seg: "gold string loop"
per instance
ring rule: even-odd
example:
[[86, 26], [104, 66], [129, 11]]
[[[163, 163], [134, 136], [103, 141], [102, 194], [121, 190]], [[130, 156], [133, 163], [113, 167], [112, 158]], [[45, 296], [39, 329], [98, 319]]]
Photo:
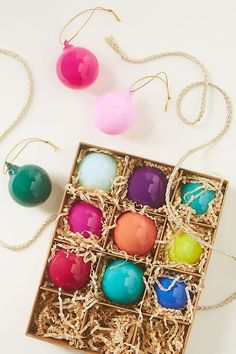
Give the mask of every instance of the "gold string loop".
[[[110, 13], [115, 17], [116, 21], [120, 22], [121, 20], [114, 10], [98, 6], [99, 7], [91, 8], [87, 9], [80, 12], [74, 16], [68, 21], [66, 23], [63, 27], [60, 33], [59, 40], [60, 44], [64, 45], [65, 43], [67, 44], [71, 42], [81, 31], [87, 24], [90, 20], [92, 16], [93, 16], [95, 12], [100, 10], [103, 11]], [[64, 33], [67, 28], [75, 19], [84, 14], [90, 12], [89, 16], [77, 31], [74, 35], [73, 35], [67, 40], [63, 39], [63, 37]]]
[[32, 101], [33, 93], [33, 79], [31, 70], [29, 66], [25, 60], [18, 54], [12, 51], [5, 49], [1, 49], [0, 47], [0, 54], [13, 58], [15, 60], [20, 63], [23, 68], [25, 72], [28, 83], [28, 91], [27, 96], [22, 108], [18, 114], [15, 119], [8, 127], [4, 132], [0, 133], [0, 141], [2, 141], [10, 132], [21, 120], [27, 113], [29, 110]]
[[[145, 76], [135, 81], [131, 86], [130, 92], [132, 93], [137, 91], [144, 87], [154, 80], [154, 79], [158, 79], [162, 81], [164, 84], [166, 88], [167, 92], [167, 101], [165, 107], [165, 111], [167, 111], [169, 104], [171, 100], [169, 85], [168, 77], [166, 73], [164, 72], [160, 72], [155, 75], [151, 75]], [[136, 88], [135, 89], [136, 84], [144, 80], [148, 80]], [[161, 75], [164, 75], [165, 78], [163, 79]]]
[[[4, 162], [3, 169], [3, 174], [6, 174], [8, 169], [7, 166], [7, 164], [12, 164], [28, 145], [34, 142], [38, 142], [42, 143], [47, 144], [53, 148], [54, 148], [55, 151], [59, 149], [58, 148], [56, 145], [49, 141], [37, 138], [28, 138], [21, 141], [15, 145], [13, 147], [7, 155]], [[20, 148], [18, 152], [10, 159], [9, 159], [12, 154], [14, 154], [18, 147], [19, 148]]]
[[200, 103], [200, 107], [198, 115], [194, 119], [190, 119], [184, 116], [182, 112], [182, 104], [183, 98], [189, 90], [189, 88], [195, 87], [195, 83], [185, 87], [180, 93], [177, 99], [177, 113], [180, 119], [185, 123], [189, 125], [193, 125], [201, 121], [204, 115], [206, 107], [207, 96], [209, 85], [209, 81], [208, 72], [206, 68], [200, 60], [193, 56], [185, 52], [179, 51], [170, 51], [152, 55], [146, 56], [142, 58], [137, 58], [129, 57], [120, 46], [114, 38], [111, 36], [105, 39], [107, 43], [121, 58], [123, 60], [129, 63], [137, 64], [141, 64], [167, 57], [182, 57], [194, 63], [201, 69], [203, 76], [203, 84], [200, 86], [203, 86], [202, 94]]

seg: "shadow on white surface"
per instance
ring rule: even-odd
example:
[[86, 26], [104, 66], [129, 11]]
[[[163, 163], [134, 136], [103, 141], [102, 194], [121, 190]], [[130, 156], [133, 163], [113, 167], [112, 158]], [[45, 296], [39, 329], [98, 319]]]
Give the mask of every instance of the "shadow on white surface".
[[116, 80], [114, 72], [107, 67], [100, 63], [99, 62], [100, 67], [99, 68], [99, 72], [98, 77], [96, 81], [92, 86], [87, 89], [87, 92], [95, 96], [98, 96], [106, 92], [115, 90], [116, 91], [122, 91], [126, 89], [126, 87], [121, 87], [120, 90], [116, 88]]
[[[152, 120], [151, 120], [149, 107], [148, 102], [143, 99], [139, 97], [135, 102], [133, 99], [133, 103], [135, 108], [135, 117], [133, 125], [128, 132], [124, 134], [124, 138], [125, 138], [130, 141], [131, 140], [136, 141], [138, 140], [144, 143], [148, 140], [151, 135], [151, 134], [155, 128], [152, 124]], [[156, 136], [156, 132], [155, 130], [155, 134]]]
[[54, 175], [56, 176], [52, 176], [52, 180], [53, 186], [51, 195], [47, 201], [41, 206], [41, 210], [42, 210], [48, 213], [57, 213], [61, 204], [65, 186], [65, 180], [63, 176], [62, 176]]

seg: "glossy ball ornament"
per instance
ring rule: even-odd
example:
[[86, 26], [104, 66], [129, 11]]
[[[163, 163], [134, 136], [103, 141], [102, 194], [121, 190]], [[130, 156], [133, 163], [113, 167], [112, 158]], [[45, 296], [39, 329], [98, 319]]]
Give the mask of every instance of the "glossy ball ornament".
[[85, 263], [82, 257], [77, 257], [74, 252], [70, 253], [63, 249], [60, 249], [51, 260], [49, 265], [48, 272], [49, 277], [52, 283], [57, 287], [67, 291], [73, 291], [81, 289], [87, 285], [90, 280], [91, 262]]
[[128, 183], [128, 190], [127, 195], [128, 199], [140, 204], [148, 205], [154, 208], [159, 208], [165, 204], [165, 196], [167, 184], [167, 179], [164, 173], [160, 169], [152, 167], [144, 166], [145, 167], [140, 167], [134, 170], [134, 171], [129, 178]]
[[142, 296], [145, 288], [143, 280], [143, 272], [141, 268], [137, 265], [129, 261], [124, 262], [124, 259], [115, 261], [108, 265], [105, 271], [102, 281], [102, 289], [106, 297], [111, 301], [118, 304], [126, 305], [134, 303], [138, 301]]
[[74, 89], [82, 89], [87, 87], [93, 84], [97, 78], [99, 70], [99, 66], [98, 61], [96, 57], [92, 52], [85, 48], [79, 47], [74, 47], [73, 45], [69, 45], [68, 42], [65, 42], [64, 50], [58, 59], [56, 69], [58, 77], [63, 84], [68, 87]]
[[78, 168], [79, 176], [79, 183], [84, 186], [89, 187], [95, 188], [106, 191], [110, 191], [114, 179], [116, 175], [118, 166], [116, 160], [111, 156], [109, 154], [97, 152], [93, 152], [86, 155], [83, 160], [79, 164]]
[[[216, 192], [212, 190], [209, 190], [205, 189], [202, 183], [187, 183], [182, 186], [181, 193], [182, 204], [188, 204], [191, 208], [195, 210], [196, 214], [199, 215], [206, 213], [209, 207], [209, 203], [215, 198], [216, 194]], [[197, 197], [196, 197], [200, 192], [204, 192], [202, 194]], [[195, 198], [191, 202], [189, 201], [193, 198]]]
[[168, 250], [168, 257], [170, 261], [175, 262], [183, 263], [194, 264], [198, 263], [203, 252], [203, 249], [199, 242], [198, 242], [191, 237], [191, 236], [184, 232], [176, 232], [173, 236], [173, 242], [171, 242], [170, 247]]
[[49, 176], [45, 170], [39, 166], [35, 165], [25, 165], [21, 167], [14, 165], [10, 163], [6, 163], [6, 164], [10, 178], [8, 186], [10, 194], [15, 201], [20, 204], [24, 206], [29, 207], [37, 206], [43, 203], [47, 200], [51, 193], [52, 189], [52, 184]]
[[148, 217], [144, 215], [137, 213], [130, 212], [126, 212], [119, 217], [116, 224], [114, 231], [114, 241], [117, 246], [120, 250], [124, 251], [130, 255], [139, 255], [139, 256], [148, 254], [152, 249], [155, 243], [157, 236], [157, 228], [154, 221]]
[[[187, 285], [183, 282], [180, 281], [176, 281], [176, 282], [170, 290], [166, 291], [162, 290], [158, 285], [157, 283], [155, 286], [155, 290], [157, 295], [158, 303], [163, 307], [171, 309], [183, 309], [185, 308], [187, 304], [187, 300], [186, 289]], [[164, 277], [162, 277], [158, 279], [161, 285], [164, 289], [168, 289], [171, 285], [173, 283], [173, 279], [168, 278]]]
[[72, 205], [68, 215], [68, 221], [70, 226], [70, 230], [75, 233], [78, 232], [84, 236], [82, 237], [89, 238], [91, 233], [101, 238], [102, 230], [103, 215], [101, 210], [93, 205], [83, 201], [79, 201]]
[[102, 131], [107, 134], [116, 135], [124, 132], [128, 130], [132, 126], [134, 119], [134, 110], [133, 105], [131, 101], [132, 94], [130, 90], [127, 90], [123, 92], [108, 92], [100, 96], [97, 100], [93, 108], [92, 113], [93, 119], [97, 127]]

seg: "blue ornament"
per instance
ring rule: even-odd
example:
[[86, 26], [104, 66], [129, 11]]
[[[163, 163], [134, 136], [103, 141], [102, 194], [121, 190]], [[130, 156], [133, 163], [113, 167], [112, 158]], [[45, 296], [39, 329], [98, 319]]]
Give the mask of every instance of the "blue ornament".
[[138, 301], [142, 296], [145, 288], [143, 280], [143, 270], [137, 265], [129, 261], [124, 262], [124, 260], [117, 260], [108, 265], [105, 271], [102, 281], [102, 289], [104, 293], [109, 300], [118, 304], [126, 305], [134, 303]]
[[[176, 282], [173, 286], [169, 291], [165, 291], [161, 289], [158, 285], [157, 283], [155, 286], [155, 290], [157, 295], [158, 303], [163, 307], [171, 309], [183, 309], [185, 308], [187, 304], [187, 300], [186, 289], [187, 285], [184, 282], [180, 281], [176, 281]], [[158, 280], [164, 289], [168, 289], [173, 282], [173, 279], [171, 279], [166, 277], [162, 277], [158, 279]]]
[[[206, 213], [209, 207], [209, 203], [215, 198], [216, 194], [216, 192], [212, 190], [209, 190], [205, 189], [202, 183], [188, 183], [182, 186], [181, 195], [182, 202], [183, 204], [187, 204], [193, 209], [197, 212], [195, 213], [199, 215]], [[203, 191], [204, 189], [204, 191], [200, 196], [196, 197], [193, 201], [189, 203], [189, 202], [192, 197], [197, 195]]]
[[114, 179], [116, 175], [118, 166], [116, 160], [111, 155], [103, 153], [93, 152], [85, 156], [83, 160], [80, 162], [78, 167], [79, 177], [78, 179], [80, 184], [84, 186], [89, 187], [95, 188], [106, 191], [110, 191]]

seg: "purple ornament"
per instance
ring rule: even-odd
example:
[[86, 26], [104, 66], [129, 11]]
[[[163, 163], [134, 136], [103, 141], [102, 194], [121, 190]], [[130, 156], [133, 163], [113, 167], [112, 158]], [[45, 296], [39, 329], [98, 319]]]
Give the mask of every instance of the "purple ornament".
[[165, 175], [161, 170], [157, 168], [144, 166], [136, 169], [129, 178], [128, 185], [128, 189], [127, 198], [137, 203], [150, 206], [154, 208], [159, 208], [165, 204], [165, 196], [167, 184], [167, 179]]

